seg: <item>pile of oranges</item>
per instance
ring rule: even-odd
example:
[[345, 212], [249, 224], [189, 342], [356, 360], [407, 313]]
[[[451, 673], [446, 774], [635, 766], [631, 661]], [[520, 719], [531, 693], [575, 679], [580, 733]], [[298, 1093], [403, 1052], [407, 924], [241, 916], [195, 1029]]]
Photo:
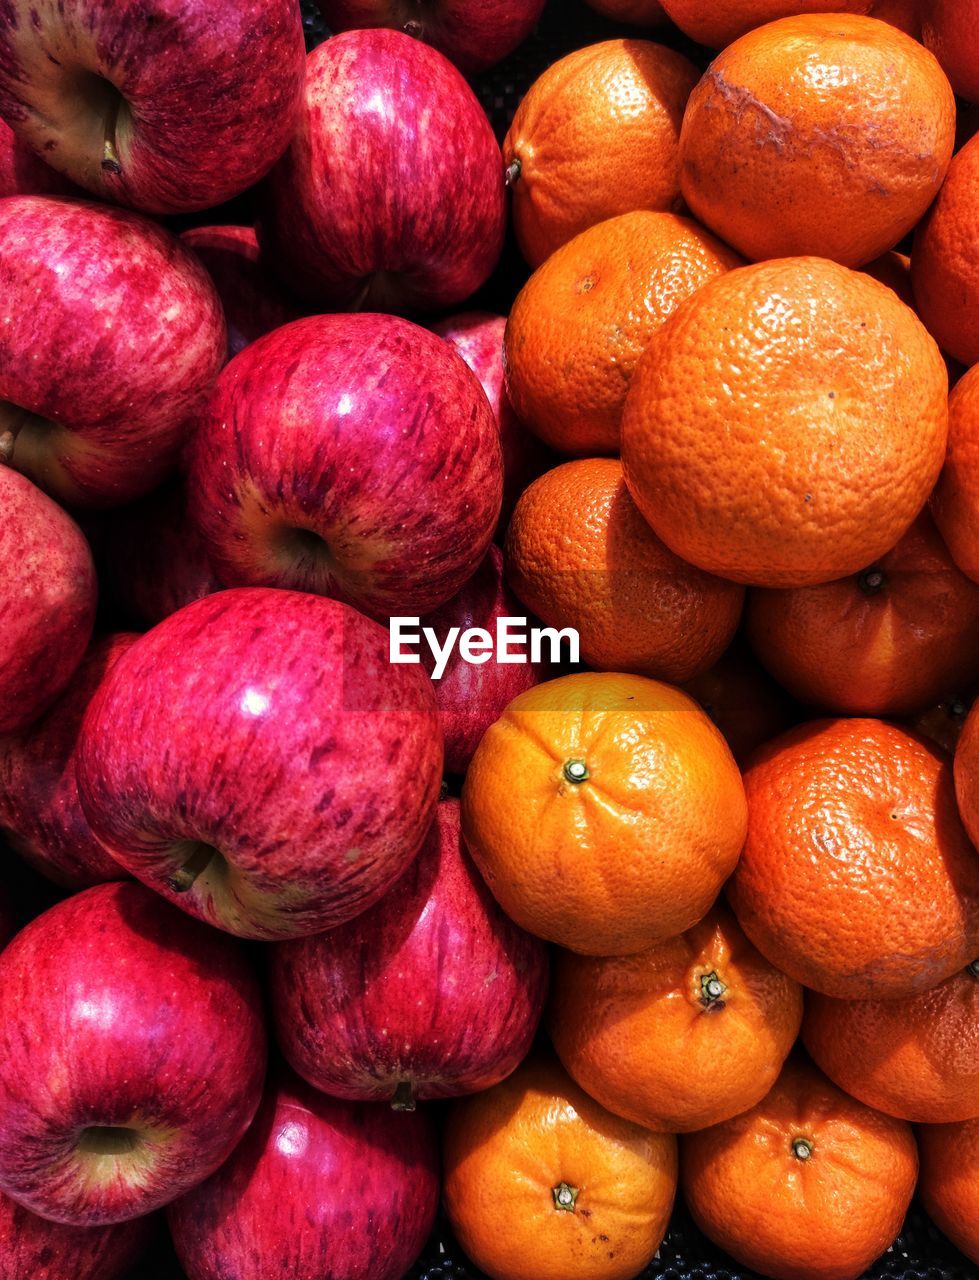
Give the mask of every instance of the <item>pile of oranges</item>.
[[679, 1187], [699, 1227], [742, 1264], [778, 1280], [854, 1280], [895, 1240], [914, 1192], [954, 1242], [979, 1263], [979, 710], [966, 714], [979, 679], [979, 135], [968, 137], [979, 98], [979, 0], [839, 0], [833, 14], [818, 0], [590, 0], [603, 14], [652, 28], [667, 21], [717, 52], [704, 74], [650, 31], [576, 51], [547, 70], [525, 96], [503, 147], [518, 243], [534, 272], [516, 300], [504, 336], [507, 395], [517, 415], [560, 459], [518, 498], [504, 541], [507, 578], [522, 603], [549, 626], [576, 628], [586, 670], [545, 682], [518, 696], [480, 742], [462, 788], [465, 839], [488, 885], [514, 921], [556, 946], [547, 1045], [495, 1089], [455, 1102], [446, 1129], [445, 1208], [465, 1250], [493, 1280], [629, 1280], [656, 1254]]

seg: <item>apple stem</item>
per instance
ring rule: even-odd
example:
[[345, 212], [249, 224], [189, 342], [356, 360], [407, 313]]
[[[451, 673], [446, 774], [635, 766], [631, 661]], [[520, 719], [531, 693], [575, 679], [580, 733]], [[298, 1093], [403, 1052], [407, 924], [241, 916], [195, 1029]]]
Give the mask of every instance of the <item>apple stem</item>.
[[13, 457], [14, 449], [16, 438], [16, 432], [12, 430], [5, 430], [0, 435], [0, 464], [9, 464]]
[[211, 862], [215, 855], [214, 848], [206, 844], [201, 844], [190, 858], [167, 878], [166, 884], [174, 893], [186, 893], [191, 889], [198, 878]]
[[121, 174], [122, 170], [117, 148], [116, 134], [121, 96], [113, 95], [106, 118], [101, 167], [103, 171], [115, 174]]
[[505, 168], [505, 186], [510, 189], [516, 184], [521, 175], [522, 168], [520, 158], [516, 158]]
[[410, 1081], [400, 1081], [395, 1090], [391, 1103], [392, 1110], [402, 1112], [413, 1112], [416, 1108], [416, 1104], [413, 1091], [413, 1087]]

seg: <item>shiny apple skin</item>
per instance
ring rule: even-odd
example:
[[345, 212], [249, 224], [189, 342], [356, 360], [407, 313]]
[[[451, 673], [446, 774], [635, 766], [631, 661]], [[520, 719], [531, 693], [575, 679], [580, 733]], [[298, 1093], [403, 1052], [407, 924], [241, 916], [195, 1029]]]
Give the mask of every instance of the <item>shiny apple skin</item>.
[[271, 1002], [278, 1044], [294, 1069], [321, 1091], [349, 1099], [382, 1100], [403, 1102], [406, 1085], [417, 1099], [445, 1098], [489, 1088], [514, 1071], [531, 1047], [547, 991], [548, 963], [546, 946], [513, 923], [496, 904], [470, 859], [461, 835], [459, 801], [443, 799], [419, 856], [398, 883], [371, 910], [336, 930], [272, 947], [270, 963]]
[[[227, 338], [220, 301], [204, 266], [165, 229], [140, 215], [87, 202], [24, 195], [0, 201], [0, 290], [8, 323], [0, 325], [0, 398], [49, 421], [43, 427], [32, 422], [20, 429], [13, 448], [12, 465], [68, 506], [112, 506], [128, 501], [156, 487], [174, 467], [187, 422], [224, 362]], [[10, 406], [0, 406], [0, 432], [7, 428]]]
[[[298, 4], [291, 0], [44, 0], [4, 0], [0, 10], [0, 114], [50, 164], [101, 199], [155, 213], [172, 213], [213, 207], [253, 185], [281, 155], [292, 135], [300, 104], [304, 70], [304, 42]], [[99, 80], [109, 82], [127, 103], [117, 120], [115, 163], [104, 164], [108, 115], [106, 100], [91, 92]]]
[[434, 311], [458, 306], [487, 280], [502, 250], [506, 214], [503, 160], [488, 119], [462, 74], [436, 50], [397, 31], [375, 29], [346, 32], [321, 44], [309, 55], [304, 105], [295, 139], [269, 176], [262, 236], [288, 287], [323, 310]]
[[82, 194], [74, 184], [43, 161], [28, 145], [22, 141], [4, 121], [0, 119], [0, 198], [15, 195], [78, 195]]
[[16, 732], [27, 727], [43, 713], [65, 689], [81, 661], [92, 632], [97, 604], [97, 582], [89, 544], [73, 520], [24, 476], [0, 464], [0, 557], [4, 566], [0, 586], [0, 733]]
[[[218, 577], [230, 585], [276, 586], [337, 597], [377, 619], [425, 613], [453, 596], [482, 561], [497, 522], [502, 492], [502, 458], [498, 432], [479, 382], [463, 360], [427, 330], [393, 316], [366, 314], [310, 317], [284, 327], [248, 346], [222, 373], [204, 411], [190, 451], [187, 483], [188, 507], [201, 532]], [[315, 535], [312, 549], [302, 534]]]
[[75, 772], [75, 748], [85, 711], [107, 671], [138, 638], [134, 633], [119, 633], [94, 640], [64, 693], [40, 719], [21, 733], [0, 735], [0, 828], [13, 849], [42, 874], [62, 887], [75, 890], [126, 877], [124, 869], [106, 852], [93, 833], [79, 803]]
[[6, 1280], [122, 1280], [145, 1253], [156, 1234], [158, 1220], [148, 1217], [103, 1227], [79, 1227], [55, 1223], [32, 1214], [8, 1197], [0, 1194], [0, 1275]]
[[438, 49], [466, 74], [473, 74], [499, 63], [531, 34], [544, 8], [544, 0], [421, 0], [333, 0], [318, 0], [319, 7], [333, 32], [381, 26], [403, 30]]
[[[415, 856], [431, 821], [442, 780], [442, 736], [430, 683], [421, 667], [389, 665], [386, 629], [337, 602], [305, 593], [238, 588], [218, 593], [174, 613], [132, 646], [107, 675], [89, 707], [79, 738], [76, 772], [82, 805], [96, 835], [127, 871], [191, 914], [240, 936], [261, 939], [293, 938], [334, 926], [365, 910], [397, 880]], [[221, 852], [189, 885], [179, 879], [190, 856], [186, 841], [203, 841]]]
[[[543, 676], [542, 667], [532, 664], [500, 663], [493, 656], [484, 664], [472, 664], [463, 660], [456, 645], [441, 678], [432, 682], [442, 724], [445, 743], [445, 768], [448, 773], [464, 774], [483, 735], [518, 694], [538, 683]], [[528, 626], [538, 625], [509, 589], [504, 580], [502, 552], [493, 546], [475, 574], [450, 601], [422, 619], [421, 625], [433, 628], [443, 644], [452, 627], [459, 627], [462, 632], [475, 627], [483, 628], [495, 636], [497, 619], [501, 617], [527, 618]], [[423, 646], [421, 653], [426, 668], [431, 672], [435, 664], [429, 648]]]
[[434, 1127], [426, 1112], [394, 1113], [390, 1108], [324, 1097], [283, 1070], [277, 1083], [270, 1085], [256, 1121], [238, 1150], [213, 1177], [170, 1207], [168, 1217], [177, 1253], [190, 1280], [401, 1280], [421, 1252], [433, 1225], [439, 1197], [438, 1158]]
[[[96, 886], [59, 903], [26, 926], [0, 955], [0, 1189], [30, 1211], [72, 1226], [102, 1226], [146, 1215], [182, 1194], [215, 1171], [243, 1137], [259, 1105], [267, 1058], [260, 989], [238, 944], [176, 911], [141, 885], [127, 882]], [[140, 1132], [142, 1168], [133, 1169], [134, 1155], [95, 1155], [79, 1150], [79, 1135], [90, 1126], [133, 1127]], [[93, 1176], [100, 1160], [107, 1176]]]

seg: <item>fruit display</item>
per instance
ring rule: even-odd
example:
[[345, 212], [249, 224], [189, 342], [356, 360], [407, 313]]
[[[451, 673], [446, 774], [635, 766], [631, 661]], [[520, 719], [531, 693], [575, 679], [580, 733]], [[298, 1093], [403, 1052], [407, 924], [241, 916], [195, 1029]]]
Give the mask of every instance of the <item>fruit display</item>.
[[0, 19], [0, 1112], [0, 1280], [979, 1280], [979, 4], [974, 0], [268, 0], [9, 0]]

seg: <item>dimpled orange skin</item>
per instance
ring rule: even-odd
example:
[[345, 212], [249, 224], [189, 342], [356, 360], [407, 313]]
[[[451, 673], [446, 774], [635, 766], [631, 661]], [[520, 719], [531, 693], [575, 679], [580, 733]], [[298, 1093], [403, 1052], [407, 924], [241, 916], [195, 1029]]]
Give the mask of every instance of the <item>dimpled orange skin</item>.
[[[677, 1141], [672, 1135], [655, 1134], [610, 1114], [578, 1088], [551, 1057], [533, 1056], [500, 1085], [453, 1103], [443, 1132], [444, 1204], [449, 1221], [466, 1254], [493, 1280], [630, 1280], [650, 1262], [665, 1234], [677, 1186]], [[554, 1193], [564, 1184], [576, 1194], [572, 1210], [557, 1208]]]
[[948, 445], [943, 469], [931, 499], [932, 514], [959, 569], [975, 582], [979, 582], [979, 364], [964, 374], [949, 396], [949, 426]]
[[652, 532], [629, 497], [617, 458], [571, 460], [540, 477], [521, 495], [508, 530], [505, 555], [509, 585], [528, 609], [550, 627], [573, 627], [579, 632], [582, 661], [595, 670], [631, 672], [677, 683], [707, 671], [728, 648], [740, 621], [744, 588], [696, 569], [674, 555]]
[[819, 1067], [841, 1088], [864, 1103], [899, 1118], [913, 1122], [946, 1123], [979, 1117], [979, 978], [963, 969], [934, 989], [904, 1000], [839, 1001], [812, 992], [807, 995], [803, 1035], [805, 1046]]
[[560, 246], [585, 229], [612, 216], [640, 209], [670, 211], [680, 209], [678, 140], [684, 108], [700, 72], [680, 53], [648, 41], [618, 38], [580, 49], [557, 61], [541, 75], [521, 101], [503, 145], [504, 166], [519, 165], [519, 177], [511, 181], [513, 225], [520, 250], [531, 267], [537, 267]]
[[[752, 1110], [731, 1120], [681, 1139], [682, 1189], [694, 1219], [709, 1238], [743, 1264], [777, 1280], [856, 1280], [898, 1235], [914, 1190], [918, 1164], [915, 1141], [910, 1125], [876, 1111], [847, 1096], [810, 1065], [790, 1059], [772, 1091]], [[794, 1147], [799, 1138], [809, 1144], [810, 1158], [801, 1160]]]
[[560, 248], [536, 271], [517, 296], [505, 329], [504, 352], [508, 392], [518, 415], [551, 447], [570, 456], [618, 452], [621, 414], [632, 373], [653, 332], [666, 321], [679, 304], [702, 286], [741, 262], [737, 256], [694, 222], [671, 213], [636, 211], [594, 225]]
[[935, 53], [949, 78], [956, 93], [972, 102], [979, 102], [979, 0], [925, 0], [922, 11], [922, 33], [925, 44]]
[[912, 280], [918, 312], [942, 348], [962, 364], [969, 366], [979, 362], [979, 135], [966, 143], [953, 159], [947, 179], [936, 201], [916, 232], [912, 252]]
[[948, 434], [947, 372], [939, 350], [915, 315], [886, 285], [824, 259], [794, 258], [740, 268], [714, 280], [684, 302], [651, 339], [633, 377], [622, 418], [622, 459], [629, 492], [652, 528], [677, 555], [711, 572], [753, 585], [777, 587], [813, 585], [855, 573], [894, 546], [922, 508], [941, 468]]
[[[824, 13], [827, 8], [827, 0], [708, 0], [663, 0], [664, 7], [671, 20], [684, 32], [700, 43], [719, 50], [753, 29], [782, 18], [808, 13]], [[832, 9], [838, 12], [866, 14], [871, 5], [871, 0], [833, 0]]]
[[[463, 831], [474, 860], [503, 909], [529, 932], [583, 954], [608, 955], [634, 953], [690, 927], [707, 912], [736, 863], [744, 839], [746, 810], [740, 773], [721, 734], [693, 700], [671, 686], [633, 675], [579, 673], [547, 682], [517, 697], [482, 739], [467, 774], [462, 795]], [[588, 775], [581, 782], [571, 780], [583, 765]]]
[[932, 988], [979, 956], [979, 858], [957, 816], [951, 763], [941, 750], [895, 725], [872, 719], [837, 719], [802, 724], [758, 751], [744, 774], [750, 821], [742, 858], [728, 886], [728, 897], [746, 934], [771, 962], [810, 988], [843, 999], [899, 998]]
[[939, 1229], [971, 1260], [979, 1265], [979, 1120], [971, 1120], [959, 1124], [925, 1125], [916, 1130], [921, 1162], [918, 1195], [927, 1213]]
[[890, 24], [859, 15], [821, 13], [785, 19], [754, 30], [724, 50], [710, 66], [689, 100], [681, 135], [681, 190], [694, 215], [751, 261], [812, 253], [856, 268], [883, 254], [914, 228], [938, 192], [952, 157], [955, 125], [955, 97], [937, 61], [923, 46]]
[[708, 672], [683, 683], [682, 688], [699, 703], [722, 732], [739, 766], [743, 768], [750, 755], [763, 744], [789, 728], [797, 718], [795, 705], [787, 693], [771, 679], [744, 644], [737, 640]]
[[603, 15], [619, 22], [651, 27], [661, 25], [667, 20], [665, 12], [658, 0], [586, 0], [590, 8]]
[[754, 589], [749, 594], [745, 630], [758, 657], [773, 676], [800, 701], [835, 712], [860, 715], [908, 715], [928, 707], [956, 686], [979, 678], [979, 587], [957, 569], [929, 515], [923, 512], [893, 550], [856, 575], [820, 586], [783, 590]]
[[692, 929], [634, 956], [609, 958], [582, 957], [564, 950], [555, 954], [548, 1031], [563, 1065], [587, 1093], [611, 1111], [655, 1131], [688, 1132], [718, 1123], [754, 1106], [772, 1087], [798, 1035], [803, 1009], [802, 987], [770, 965], [748, 941], [727, 909], [718, 905]]

